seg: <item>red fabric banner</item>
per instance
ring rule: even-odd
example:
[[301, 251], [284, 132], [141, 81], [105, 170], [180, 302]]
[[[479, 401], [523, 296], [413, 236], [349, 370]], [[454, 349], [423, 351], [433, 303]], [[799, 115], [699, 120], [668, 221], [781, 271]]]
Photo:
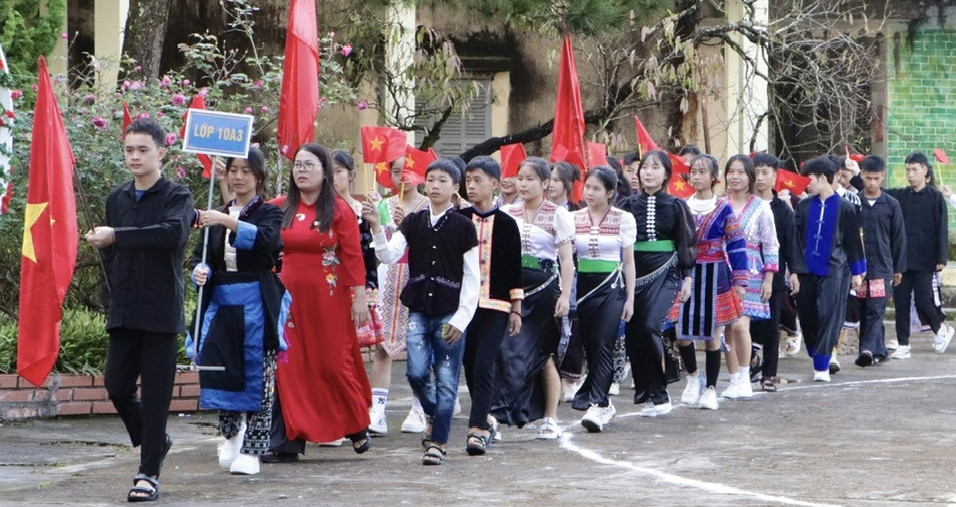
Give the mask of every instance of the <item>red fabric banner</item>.
[[319, 103], [319, 91], [318, 87], [319, 65], [317, 19], [314, 0], [291, 0], [289, 7], [285, 47], [277, 132], [277, 137], [280, 154], [293, 161], [299, 146], [314, 141], [314, 131], [313, 124], [317, 116]]
[[29, 179], [25, 212], [21, 263], [17, 368], [18, 374], [36, 386], [40, 386], [53, 368], [59, 349], [59, 327], [62, 315], [62, 304], [74, 272], [79, 237], [78, 233], [73, 176], [75, 161], [66, 133], [43, 56], [39, 60], [39, 77], [29, 165]]
[[[576, 165], [582, 171], [586, 168], [584, 143], [585, 123], [579, 83], [573, 52], [573, 47], [570, 35], [565, 35], [562, 46], [552, 138], [552, 149], [551, 162], [563, 160]], [[573, 186], [571, 198], [572, 202], [580, 202], [583, 192], [583, 182], [576, 181]], [[560, 148], [564, 148], [564, 154], [558, 157]]]
[[502, 179], [516, 177], [520, 165], [527, 157], [522, 143], [515, 143], [506, 145], [500, 147], [501, 157]]
[[809, 178], [788, 170], [782, 169], [778, 169], [775, 190], [779, 192], [785, 189], [789, 191], [793, 195], [799, 196], [803, 193], [809, 184], [810, 180]]

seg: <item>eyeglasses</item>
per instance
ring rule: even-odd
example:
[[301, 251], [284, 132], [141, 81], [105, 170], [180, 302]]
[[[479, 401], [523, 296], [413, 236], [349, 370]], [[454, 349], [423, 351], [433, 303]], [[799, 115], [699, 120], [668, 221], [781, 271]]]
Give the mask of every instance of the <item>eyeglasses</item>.
[[320, 164], [310, 161], [303, 162], [299, 161], [293, 162], [293, 169], [297, 171], [302, 172], [310, 173], [314, 171], [320, 167]]

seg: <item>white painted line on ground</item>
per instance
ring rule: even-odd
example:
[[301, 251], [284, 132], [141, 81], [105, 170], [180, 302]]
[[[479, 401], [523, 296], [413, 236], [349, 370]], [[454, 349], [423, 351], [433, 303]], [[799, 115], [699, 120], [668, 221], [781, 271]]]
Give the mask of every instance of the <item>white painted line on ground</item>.
[[851, 386], [870, 384], [879, 384], [935, 380], [956, 379], [956, 375], [941, 375], [937, 376], [911, 377], [902, 377], [883, 379], [875, 379], [852, 381], [823, 383], [825, 382], [808, 383], [807, 385], [791, 387], [778, 387], [778, 393], [794, 390], [799, 390], [815, 388]]
[[785, 497], [769, 495], [743, 490], [730, 486], [686, 478], [652, 469], [638, 466], [632, 463], [606, 458], [595, 452], [581, 447], [572, 442], [572, 433], [564, 431], [560, 439], [561, 447], [565, 449], [578, 454], [586, 459], [602, 464], [618, 467], [642, 474], [651, 476], [659, 480], [680, 486], [695, 488], [711, 493], [744, 496], [763, 502], [816, 507], [830, 507], [834, 505], [801, 501]]

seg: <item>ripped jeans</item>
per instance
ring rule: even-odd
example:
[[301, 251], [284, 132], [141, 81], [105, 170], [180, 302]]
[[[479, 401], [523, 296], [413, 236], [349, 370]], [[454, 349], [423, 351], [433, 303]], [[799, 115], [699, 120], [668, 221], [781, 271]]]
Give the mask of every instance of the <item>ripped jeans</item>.
[[406, 338], [407, 346], [407, 370], [406, 375], [413, 392], [420, 401], [426, 415], [433, 420], [430, 440], [440, 444], [447, 443], [457, 396], [465, 341], [464, 336], [453, 344], [448, 344], [441, 336], [442, 325], [448, 322], [454, 314], [438, 315], [433, 316], [413, 311], [409, 317], [409, 325]]

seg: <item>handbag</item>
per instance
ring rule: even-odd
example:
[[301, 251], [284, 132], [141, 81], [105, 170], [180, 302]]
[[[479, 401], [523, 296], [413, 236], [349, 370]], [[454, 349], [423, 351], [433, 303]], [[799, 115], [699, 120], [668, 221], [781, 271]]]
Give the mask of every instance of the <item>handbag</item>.
[[356, 327], [359, 346], [363, 348], [372, 346], [384, 342], [383, 324], [377, 309], [377, 305], [371, 304], [369, 307], [370, 318], [365, 324]]

